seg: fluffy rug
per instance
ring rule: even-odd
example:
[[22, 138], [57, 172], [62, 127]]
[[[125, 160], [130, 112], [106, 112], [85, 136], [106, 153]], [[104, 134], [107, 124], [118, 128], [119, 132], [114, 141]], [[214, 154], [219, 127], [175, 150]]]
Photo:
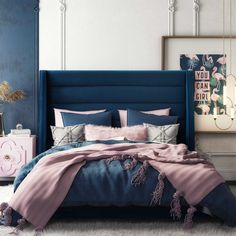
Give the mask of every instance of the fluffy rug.
[[[182, 223], [178, 222], [174, 222], [170, 219], [169, 221], [165, 220], [153, 221], [135, 221], [101, 220], [55, 220], [50, 222], [44, 231], [43, 235], [48, 236], [187, 236], [193, 234], [193, 235], [206, 236], [212, 235], [217, 236], [221, 236], [232, 235], [236, 236], [236, 228], [233, 229], [228, 227], [224, 226], [218, 222], [207, 221], [199, 221], [194, 224], [194, 228], [189, 231], [184, 231], [182, 227]], [[12, 186], [0, 186], [0, 201], [8, 201], [12, 193]], [[7, 235], [12, 232], [12, 228], [8, 227], [0, 226], [0, 236]], [[30, 226], [25, 229], [21, 235], [26, 236], [30, 236], [34, 235], [33, 228]]]

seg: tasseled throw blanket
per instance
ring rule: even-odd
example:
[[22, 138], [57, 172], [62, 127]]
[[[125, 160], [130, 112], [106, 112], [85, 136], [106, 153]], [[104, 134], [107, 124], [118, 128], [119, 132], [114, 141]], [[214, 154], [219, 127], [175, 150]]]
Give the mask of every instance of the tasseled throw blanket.
[[144, 183], [145, 179], [145, 171], [149, 165], [160, 172], [156, 188], [153, 193], [151, 204], [153, 205], [160, 204], [161, 199], [164, 188], [163, 178], [168, 178], [177, 191], [174, 195], [171, 205], [171, 215], [175, 218], [181, 218], [180, 202], [179, 198], [182, 197], [186, 200], [190, 207], [185, 218], [185, 222], [187, 226], [191, 227], [191, 217], [196, 209], [193, 206], [197, 204], [211, 191], [218, 185], [224, 181], [220, 174], [216, 171], [213, 165], [204, 159], [198, 156], [197, 152], [189, 152], [186, 145], [182, 144], [176, 145], [160, 144], [126, 143], [124, 144], [114, 144], [110, 145], [102, 144], [95, 144], [84, 147], [76, 148], [47, 155], [41, 159], [20, 185], [10, 201], [8, 206], [4, 204], [0, 206], [0, 211], [2, 210], [6, 217], [6, 221], [10, 221], [10, 213], [12, 208], [22, 215], [23, 219], [19, 220], [19, 229], [27, 221], [34, 225], [38, 230], [43, 229], [49, 220], [63, 201], [70, 188], [73, 181], [80, 168], [85, 165], [86, 161], [104, 159], [108, 163], [114, 160], [122, 160], [131, 159], [124, 165], [124, 169], [129, 170], [135, 167], [138, 161], [144, 163], [132, 180], [133, 184], [138, 185]]

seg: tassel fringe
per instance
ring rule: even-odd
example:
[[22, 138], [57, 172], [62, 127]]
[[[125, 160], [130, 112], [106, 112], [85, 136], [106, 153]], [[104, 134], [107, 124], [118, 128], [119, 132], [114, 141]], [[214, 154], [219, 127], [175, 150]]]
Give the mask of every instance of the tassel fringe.
[[132, 161], [127, 163], [125, 163], [125, 165], [123, 167], [124, 170], [133, 170], [137, 165], [138, 161], [134, 158], [132, 158]]
[[[124, 164], [123, 169], [126, 170], [130, 170], [134, 169], [137, 165], [138, 161], [138, 155], [136, 154], [131, 155], [127, 154], [123, 154], [121, 155], [117, 155], [112, 157], [105, 160], [106, 164], [110, 164], [112, 161], [117, 160], [124, 160], [133, 159], [129, 162]], [[145, 174], [147, 169], [149, 165], [147, 161], [144, 161], [143, 164], [137, 172], [133, 177], [131, 181], [131, 183], [135, 186], [137, 186], [145, 183], [146, 178]]]
[[0, 204], [0, 211], [1, 217], [3, 215], [3, 211], [8, 207], [8, 203], [4, 202]]
[[23, 218], [19, 219], [17, 222], [18, 224], [15, 228], [10, 234], [15, 235], [20, 235], [20, 232], [24, 230], [22, 229], [24, 229], [26, 224], [27, 224], [27, 221]]
[[12, 208], [8, 206], [3, 212], [4, 222], [4, 223], [6, 226], [10, 226], [12, 221]]
[[171, 207], [170, 213], [171, 217], [175, 220], [176, 218], [179, 219], [180, 219], [182, 215], [181, 211], [180, 198], [182, 194], [182, 193], [178, 191], [177, 190], [175, 194], [174, 192], [173, 199], [170, 205]]
[[163, 193], [164, 187], [164, 183], [165, 173], [160, 173], [158, 177], [158, 183], [153, 193], [152, 194], [152, 199], [150, 205], [153, 206], [158, 205], [156, 204], [160, 205], [161, 203], [161, 201]]
[[109, 164], [113, 161], [118, 160], [125, 160], [134, 158], [130, 155], [126, 154], [121, 154], [123, 155], [116, 155], [112, 157], [105, 160], [106, 164], [110, 165]]
[[2, 203], [0, 206], [0, 211], [1, 215], [0, 216], [0, 220], [1, 224], [5, 225], [6, 226], [10, 226], [12, 221], [12, 208], [10, 207], [9, 206], [7, 203]]
[[145, 175], [146, 171], [149, 166], [148, 162], [146, 161], [144, 161], [143, 164], [137, 172], [133, 177], [131, 183], [135, 186], [141, 185], [144, 184], [145, 180], [146, 180], [146, 176]]
[[194, 213], [198, 210], [194, 207], [192, 206], [191, 205], [189, 209], [188, 207], [187, 213], [184, 220], [184, 229], [191, 229], [193, 225], [193, 219]]

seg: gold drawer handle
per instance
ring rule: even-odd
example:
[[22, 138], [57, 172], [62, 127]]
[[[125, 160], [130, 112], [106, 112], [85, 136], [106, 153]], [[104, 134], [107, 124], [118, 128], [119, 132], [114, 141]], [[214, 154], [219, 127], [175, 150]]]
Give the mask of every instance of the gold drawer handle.
[[4, 158], [6, 160], [10, 160], [10, 156], [9, 155], [5, 155]]

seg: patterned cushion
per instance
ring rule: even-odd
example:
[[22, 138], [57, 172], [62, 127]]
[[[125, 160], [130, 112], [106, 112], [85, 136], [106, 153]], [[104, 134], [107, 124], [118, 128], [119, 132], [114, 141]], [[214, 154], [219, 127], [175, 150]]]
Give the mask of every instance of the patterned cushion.
[[143, 125], [147, 127], [148, 139], [147, 137], [148, 141], [152, 142], [165, 143], [176, 144], [176, 138], [178, 134], [179, 126], [179, 124], [174, 124], [161, 126], [157, 126], [149, 124], [145, 124]]
[[74, 125], [76, 126], [71, 126], [61, 127], [51, 126], [52, 137], [53, 137], [54, 142], [54, 146], [59, 146], [74, 143], [82, 141], [84, 141], [84, 125]]

